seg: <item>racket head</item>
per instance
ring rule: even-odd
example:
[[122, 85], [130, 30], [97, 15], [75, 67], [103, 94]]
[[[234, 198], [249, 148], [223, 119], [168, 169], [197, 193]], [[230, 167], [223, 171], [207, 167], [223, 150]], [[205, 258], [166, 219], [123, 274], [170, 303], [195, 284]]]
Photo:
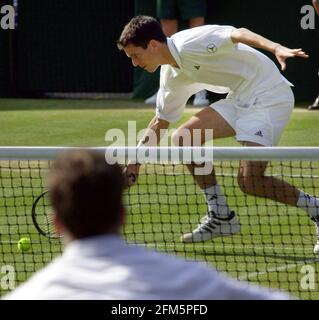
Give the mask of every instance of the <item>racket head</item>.
[[37, 197], [33, 203], [32, 208], [32, 220], [35, 227], [39, 233], [47, 238], [52, 239], [59, 239], [64, 236], [57, 234], [56, 228], [54, 222], [54, 214], [48, 198], [48, 191], [46, 190]]

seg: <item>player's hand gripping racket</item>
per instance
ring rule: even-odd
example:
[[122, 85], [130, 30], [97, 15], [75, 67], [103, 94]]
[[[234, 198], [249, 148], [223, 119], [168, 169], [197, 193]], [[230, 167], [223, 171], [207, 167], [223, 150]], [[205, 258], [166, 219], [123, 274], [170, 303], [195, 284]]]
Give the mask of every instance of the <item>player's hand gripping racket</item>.
[[129, 164], [124, 168], [123, 173], [125, 177], [126, 183], [126, 187], [130, 187], [134, 185], [137, 182], [139, 169], [139, 165], [133, 164]]
[[50, 239], [58, 239], [63, 236], [57, 233], [54, 222], [54, 214], [48, 198], [48, 191], [44, 191], [43, 193], [36, 198], [32, 206], [32, 217], [33, 223], [38, 232], [42, 235]]

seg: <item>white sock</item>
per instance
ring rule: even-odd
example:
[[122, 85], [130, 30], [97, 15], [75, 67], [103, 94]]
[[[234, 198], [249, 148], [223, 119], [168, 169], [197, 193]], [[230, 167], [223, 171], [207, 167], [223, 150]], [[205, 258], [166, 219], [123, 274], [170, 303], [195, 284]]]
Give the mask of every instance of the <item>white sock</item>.
[[301, 209], [302, 209], [308, 213], [310, 217], [314, 217], [314, 218], [318, 219], [319, 215], [319, 198], [317, 198], [306, 193], [300, 190], [300, 195], [297, 203], [297, 207]]
[[202, 190], [204, 192], [207, 202], [209, 211], [213, 211], [216, 215], [216, 216], [225, 218], [229, 216], [230, 214], [230, 210], [227, 204], [226, 199], [218, 185], [215, 185]]

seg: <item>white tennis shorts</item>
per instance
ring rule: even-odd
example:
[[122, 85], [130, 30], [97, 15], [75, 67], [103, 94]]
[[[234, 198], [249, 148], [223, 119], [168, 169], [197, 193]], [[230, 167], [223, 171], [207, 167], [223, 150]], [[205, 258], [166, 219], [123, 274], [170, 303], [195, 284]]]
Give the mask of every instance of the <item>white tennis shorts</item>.
[[277, 146], [284, 128], [288, 121], [292, 113], [294, 105], [294, 95], [289, 85], [283, 82], [274, 88], [257, 96], [251, 98], [245, 101], [241, 100], [240, 96], [231, 93], [224, 99], [217, 101], [209, 106], [219, 113], [229, 124], [236, 133], [236, 140], [241, 141], [254, 142], [266, 146]]

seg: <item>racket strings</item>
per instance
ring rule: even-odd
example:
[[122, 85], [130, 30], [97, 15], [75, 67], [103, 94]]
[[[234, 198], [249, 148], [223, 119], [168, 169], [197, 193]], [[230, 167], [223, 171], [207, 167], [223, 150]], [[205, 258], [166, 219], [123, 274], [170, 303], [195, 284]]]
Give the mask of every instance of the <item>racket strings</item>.
[[49, 238], [59, 238], [62, 236], [58, 234], [57, 233], [57, 232], [54, 221], [54, 214], [48, 198], [47, 196], [47, 192], [44, 192], [41, 196], [41, 197], [36, 200], [33, 210], [34, 221], [37, 228], [40, 233], [45, 236]]

